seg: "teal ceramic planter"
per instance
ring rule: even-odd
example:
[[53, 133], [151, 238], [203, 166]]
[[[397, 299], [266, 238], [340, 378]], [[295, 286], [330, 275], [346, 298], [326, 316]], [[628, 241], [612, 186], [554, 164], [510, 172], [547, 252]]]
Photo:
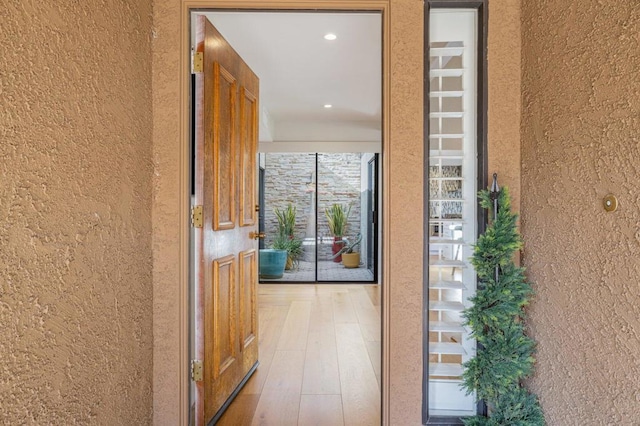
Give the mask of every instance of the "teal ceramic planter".
[[283, 277], [287, 258], [287, 250], [265, 249], [259, 249], [259, 274], [261, 279], [278, 279]]

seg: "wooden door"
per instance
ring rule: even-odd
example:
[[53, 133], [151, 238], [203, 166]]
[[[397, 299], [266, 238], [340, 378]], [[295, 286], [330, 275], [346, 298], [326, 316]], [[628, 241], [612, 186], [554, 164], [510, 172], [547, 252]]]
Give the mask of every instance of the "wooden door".
[[204, 379], [196, 384], [195, 412], [197, 425], [208, 423], [256, 364], [258, 359], [257, 292], [258, 244], [252, 234], [257, 231], [256, 208], [256, 163], [258, 116], [258, 79], [240, 57], [204, 16], [198, 16], [196, 24], [196, 52], [203, 52], [204, 71], [195, 75], [195, 101], [196, 144], [195, 153], [195, 205], [203, 205], [203, 227], [196, 230], [196, 356], [203, 361]]

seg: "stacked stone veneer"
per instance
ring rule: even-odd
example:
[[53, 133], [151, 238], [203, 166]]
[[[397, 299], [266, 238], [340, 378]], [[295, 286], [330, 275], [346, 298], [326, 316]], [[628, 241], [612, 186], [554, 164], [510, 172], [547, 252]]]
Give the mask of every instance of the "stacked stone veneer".
[[[297, 207], [297, 216], [295, 234], [298, 238], [314, 237], [315, 221], [316, 155], [305, 153], [266, 153], [265, 158], [265, 216], [266, 246], [269, 247], [277, 234], [278, 224], [274, 209], [285, 209], [289, 203]], [[318, 246], [318, 260], [327, 260], [331, 255], [331, 236], [324, 211], [334, 203], [351, 205], [346, 237], [354, 237], [361, 230], [361, 153], [342, 153], [340, 154], [318, 154], [318, 236], [324, 243]]]

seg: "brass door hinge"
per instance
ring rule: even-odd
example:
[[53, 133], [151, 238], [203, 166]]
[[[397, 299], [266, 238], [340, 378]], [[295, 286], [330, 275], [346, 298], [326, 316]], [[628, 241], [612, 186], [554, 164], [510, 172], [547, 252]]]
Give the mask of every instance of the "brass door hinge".
[[191, 377], [192, 381], [199, 382], [203, 381], [203, 362], [200, 360], [192, 360], [191, 363]]
[[191, 212], [191, 222], [193, 227], [198, 228], [202, 228], [203, 226], [203, 206], [201, 205], [196, 205], [192, 207]]
[[204, 63], [203, 56], [203, 52], [197, 52], [193, 54], [193, 73], [202, 73], [203, 71]]

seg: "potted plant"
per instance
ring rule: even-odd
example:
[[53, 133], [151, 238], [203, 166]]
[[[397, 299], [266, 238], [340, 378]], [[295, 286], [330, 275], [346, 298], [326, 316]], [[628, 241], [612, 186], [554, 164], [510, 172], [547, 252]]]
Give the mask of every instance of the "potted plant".
[[343, 241], [345, 246], [337, 253], [342, 256], [342, 263], [345, 268], [358, 268], [360, 263], [360, 253], [354, 250], [360, 243], [362, 239], [362, 235], [359, 233], [356, 238], [355, 242], [351, 243], [346, 237]]
[[473, 303], [462, 312], [466, 327], [470, 327], [472, 335], [482, 347], [474, 357], [464, 363], [463, 381], [462, 386], [469, 394], [473, 392], [487, 404], [489, 416], [468, 417], [468, 425], [545, 425], [544, 414], [537, 398], [524, 385], [524, 379], [532, 375], [535, 361], [535, 341], [526, 334], [526, 307], [534, 292], [524, 273], [524, 269], [514, 263], [514, 255], [522, 246], [522, 240], [517, 228], [517, 214], [511, 211], [511, 200], [507, 187], [499, 188], [496, 173], [490, 190], [484, 190], [479, 193], [480, 206], [492, 213], [493, 218], [484, 233], [478, 239], [471, 258], [480, 285], [475, 295], [469, 300]]
[[285, 250], [272, 248], [270, 249], [259, 249], [259, 275], [261, 279], [278, 279], [283, 277], [287, 258], [287, 251]]
[[327, 218], [329, 230], [334, 237], [334, 241], [332, 245], [333, 261], [337, 263], [341, 262], [342, 259], [340, 253], [339, 253], [344, 246], [342, 239], [346, 231], [348, 218], [351, 210], [351, 205], [343, 205], [335, 203], [332, 206], [325, 209], [325, 214]]
[[293, 269], [296, 265], [303, 253], [302, 240], [294, 236], [297, 208], [290, 203], [285, 209], [281, 210], [276, 208], [274, 211], [278, 222], [278, 234], [272, 246], [274, 249], [287, 250], [287, 258], [285, 268], [287, 270]]
[[290, 203], [289, 203], [285, 209], [281, 210], [277, 208], [274, 211], [276, 218], [278, 222], [278, 235], [281, 235], [289, 237], [293, 237], [294, 235], [297, 208]]
[[291, 237], [283, 235], [278, 235], [274, 241], [272, 245], [272, 249], [282, 250], [286, 251], [287, 255], [285, 265], [285, 270], [290, 270], [297, 266], [298, 260], [303, 254], [302, 241], [301, 239], [295, 237]]

